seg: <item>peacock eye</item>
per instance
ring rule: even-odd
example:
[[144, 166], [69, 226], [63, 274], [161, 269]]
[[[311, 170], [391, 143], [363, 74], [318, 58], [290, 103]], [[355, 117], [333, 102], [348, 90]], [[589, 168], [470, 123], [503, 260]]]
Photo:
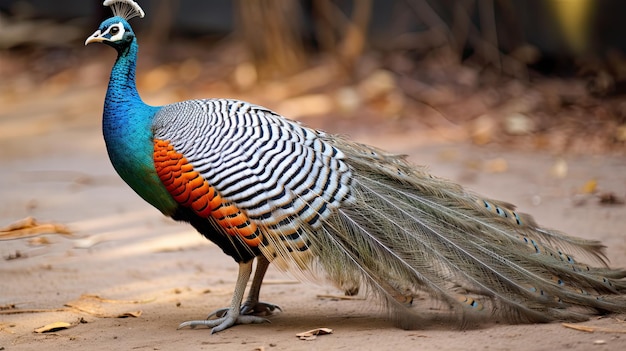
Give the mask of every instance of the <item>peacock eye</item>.
[[120, 27], [115, 26], [111, 28], [109, 32], [110, 32], [110, 34], [114, 35], [118, 34], [120, 29], [118, 28]]

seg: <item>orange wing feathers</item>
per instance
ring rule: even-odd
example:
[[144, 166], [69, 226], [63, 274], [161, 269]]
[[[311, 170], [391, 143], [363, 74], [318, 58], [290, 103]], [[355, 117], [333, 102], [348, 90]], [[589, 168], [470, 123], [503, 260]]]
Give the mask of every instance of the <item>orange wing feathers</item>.
[[212, 217], [215, 221], [227, 233], [232, 236], [238, 236], [248, 245], [255, 248], [262, 242], [262, 236], [256, 224], [250, 221], [247, 215], [230, 202], [222, 198], [216, 189], [211, 186], [193, 167], [183, 155], [175, 151], [172, 145], [167, 141], [154, 139], [154, 162], [157, 173], [167, 190], [180, 205], [190, 208], [199, 216], [203, 218]]

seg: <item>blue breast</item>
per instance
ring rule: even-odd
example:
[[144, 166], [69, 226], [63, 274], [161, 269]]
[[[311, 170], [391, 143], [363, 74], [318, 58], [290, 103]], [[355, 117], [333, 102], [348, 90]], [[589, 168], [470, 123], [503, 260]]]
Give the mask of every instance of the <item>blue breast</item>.
[[135, 72], [137, 52], [137, 44], [135, 39], [127, 51], [120, 54], [112, 70], [105, 101], [103, 117], [103, 132], [107, 150], [110, 159], [115, 169], [122, 179], [141, 197], [166, 215], [172, 215], [178, 206], [162, 184], [156, 173], [153, 160], [153, 139], [152, 122], [156, 113], [161, 107], [149, 106], [142, 101], [137, 91], [135, 81]]

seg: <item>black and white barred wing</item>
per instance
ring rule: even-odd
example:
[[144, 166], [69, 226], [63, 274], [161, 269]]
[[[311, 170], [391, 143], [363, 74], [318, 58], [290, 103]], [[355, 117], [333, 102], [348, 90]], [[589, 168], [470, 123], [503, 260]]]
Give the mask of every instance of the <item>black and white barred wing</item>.
[[[342, 203], [350, 201], [351, 171], [344, 161], [344, 154], [324, 140], [325, 134], [303, 127], [264, 108], [239, 101], [222, 99], [188, 101], [165, 106], [158, 114], [153, 127], [155, 139], [167, 140], [175, 150], [186, 158], [200, 176], [229, 204], [245, 214], [251, 224], [255, 224], [262, 237], [258, 245], [268, 258], [288, 258], [306, 266], [309, 260], [304, 258], [312, 241], [307, 236], [321, 227], [324, 220]], [[297, 255], [304, 257], [300, 263]]]

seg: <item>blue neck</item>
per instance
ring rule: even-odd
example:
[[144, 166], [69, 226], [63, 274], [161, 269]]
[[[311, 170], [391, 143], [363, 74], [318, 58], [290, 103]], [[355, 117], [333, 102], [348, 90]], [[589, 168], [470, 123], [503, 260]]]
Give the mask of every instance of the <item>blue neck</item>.
[[[122, 124], [127, 124], [131, 118], [133, 123], [139, 122], [136, 118], [132, 118], [137, 109], [144, 110], [152, 110], [153, 108], [145, 104], [141, 99], [137, 90], [135, 80], [136, 63], [138, 47], [136, 40], [134, 38], [132, 44], [119, 53], [116, 61], [111, 73], [105, 100], [104, 115], [104, 126], [105, 138], [107, 133], [107, 126], [116, 127]], [[144, 116], [147, 120], [153, 114], [149, 113]], [[150, 122], [145, 119], [144, 123]]]
[[147, 105], [141, 99], [137, 90], [135, 80], [135, 72], [138, 46], [135, 38], [132, 43], [118, 53], [118, 57], [112, 70], [105, 100], [103, 119], [103, 133], [109, 157], [114, 167], [123, 180], [145, 200], [167, 215], [175, 210], [175, 202], [161, 183], [154, 168], [152, 123], [155, 115], [160, 108]]

